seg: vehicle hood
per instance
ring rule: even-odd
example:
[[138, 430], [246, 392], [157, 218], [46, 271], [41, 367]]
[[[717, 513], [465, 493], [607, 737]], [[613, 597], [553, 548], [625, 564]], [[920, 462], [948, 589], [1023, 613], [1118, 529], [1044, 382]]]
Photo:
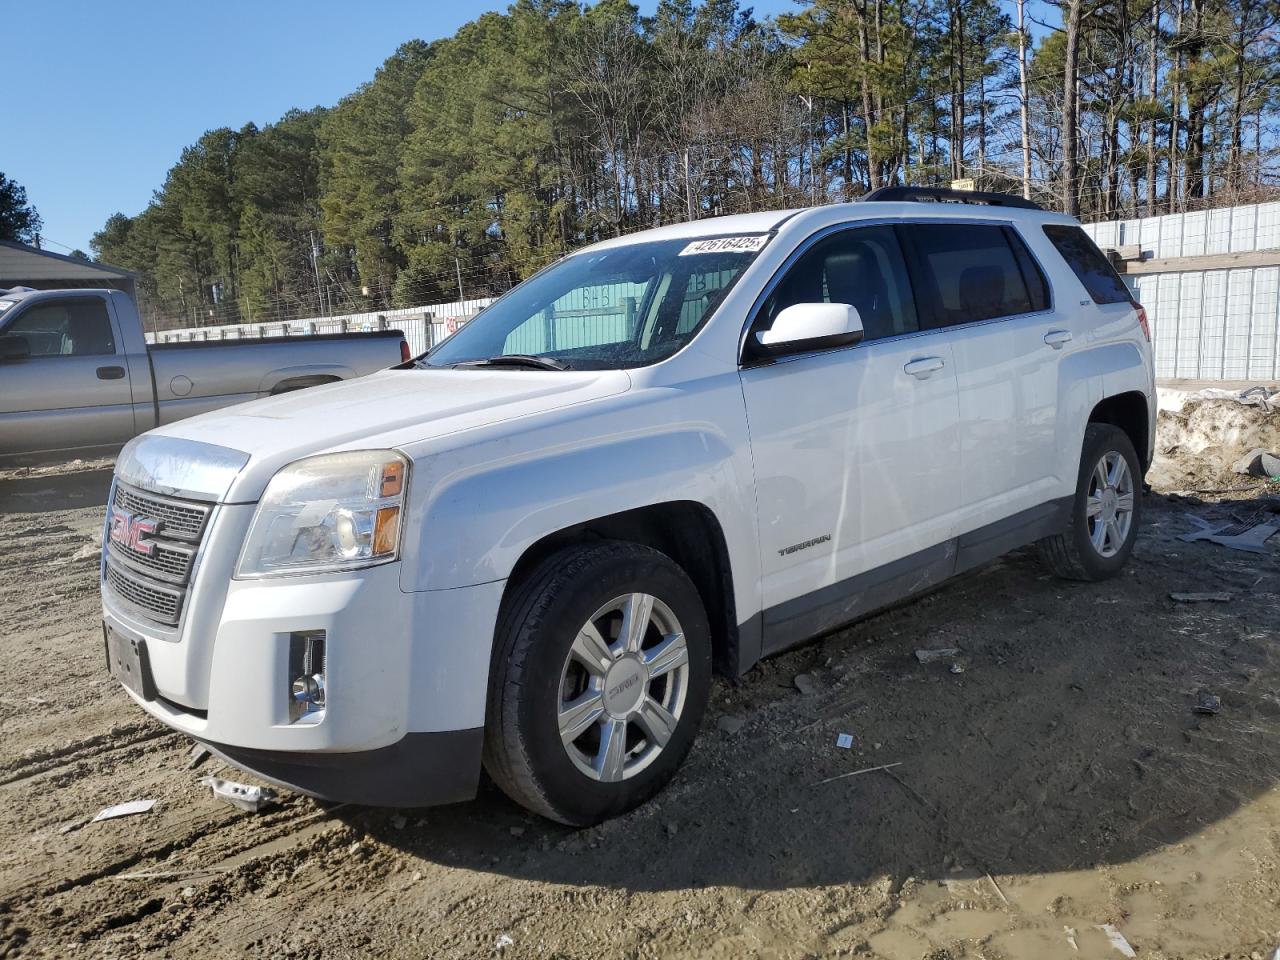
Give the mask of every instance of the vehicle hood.
[[241, 404], [167, 425], [137, 438], [121, 455], [116, 475], [150, 489], [189, 493], [226, 502], [255, 502], [271, 478], [283, 465], [306, 456], [343, 450], [397, 447], [620, 394], [631, 386], [625, 371], [581, 371], [409, 369], [393, 370]]

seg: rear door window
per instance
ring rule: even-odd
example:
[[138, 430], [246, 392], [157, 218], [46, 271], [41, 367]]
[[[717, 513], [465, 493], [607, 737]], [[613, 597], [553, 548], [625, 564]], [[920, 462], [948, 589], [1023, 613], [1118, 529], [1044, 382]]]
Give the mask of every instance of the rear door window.
[[934, 309], [924, 319], [925, 327], [943, 327], [1034, 312], [1047, 308], [1047, 289], [1043, 277], [1019, 238], [1008, 229], [999, 225], [960, 223], [907, 223], [901, 228], [914, 253], [920, 280], [933, 288]]
[[1133, 301], [1132, 295], [1109, 261], [1092, 240], [1080, 227], [1067, 225], [1045, 225], [1043, 231], [1084, 286], [1095, 303], [1107, 304]]
[[1, 336], [25, 339], [32, 357], [109, 355], [116, 352], [111, 325], [104, 301], [94, 297], [78, 297], [71, 299], [42, 302], [31, 307], [16, 317], [5, 329]]

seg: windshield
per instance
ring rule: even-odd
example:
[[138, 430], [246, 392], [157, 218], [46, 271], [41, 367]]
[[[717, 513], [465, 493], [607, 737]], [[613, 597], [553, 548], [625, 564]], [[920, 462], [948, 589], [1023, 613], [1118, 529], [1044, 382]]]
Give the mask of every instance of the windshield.
[[766, 234], [638, 243], [570, 256], [519, 285], [436, 348], [422, 362], [429, 366], [492, 365], [514, 366], [521, 359], [540, 369], [617, 369], [647, 365], [668, 358], [691, 340], [769, 239]]

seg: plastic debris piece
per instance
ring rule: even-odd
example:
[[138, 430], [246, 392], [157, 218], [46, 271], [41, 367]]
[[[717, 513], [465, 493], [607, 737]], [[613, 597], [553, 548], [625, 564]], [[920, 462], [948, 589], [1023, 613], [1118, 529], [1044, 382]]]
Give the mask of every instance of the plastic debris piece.
[[843, 749], [851, 749], [853, 745], [854, 739], [852, 735], [847, 733], [839, 733], [835, 742], [837, 747]]
[[963, 665], [957, 662], [954, 662], [950, 665], [949, 672], [953, 674], [961, 674], [965, 672], [965, 669]]
[[508, 933], [503, 933], [495, 940], [495, 949], [499, 951], [503, 950], [514, 945], [514, 940]]
[[1075, 928], [1068, 926], [1064, 926], [1064, 930], [1066, 938], [1072, 949], [1078, 951], [1079, 949], [1076, 937], [1076, 932]]
[[1255, 553], [1266, 553], [1265, 541], [1280, 530], [1280, 524], [1267, 522], [1232, 522], [1216, 526], [1195, 515], [1187, 514], [1185, 518], [1196, 524], [1199, 529], [1179, 536], [1179, 540], [1186, 542], [1206, 540], [1231, 549]]
[[211, 776], [202, 777], [198, 782], [210, 787], [214, 796], [248, 812], [257, 812], [261, 807], [277, 802], [276, 792], [269, 788], [247, 785]]
[[99, 811], [90, 822], [95, 822], [147, 813], [153, 808], [155, 803], [155, 799], [142, 799], [109, 806]]
[[1137, 954], [1123, 935], [1112, 924], [1108, 923], [1095, 926], [1106, 935], [1111, 945], [1124, 956], [1128, 958], [1136, 958]]
[[1262, 448], [1252, 450], [1233, 466], [1234, 473], [1265, 478], [1275, 477], [1280, 474], [1280, 456]]
[[915, 656], [918, 661], [923, 664], [953, 658], [961, 653], [960, 648], [943, 648], [939, 649], [916, 649]]
[[1194, 713], [1205, 715], [1217, 715], [1221, 710], [1221, 701], [1219, 697], [1211, 693], [1205, 689], [1200, 689], [1197, 694], [1197, 701], [1192, 709]]
[[1233, 599], [1231, 594], [1223, 592], [1171, 592], [1169, 595], [1172, 600], [1185, 603], [1216, 602], [1229, 602]]

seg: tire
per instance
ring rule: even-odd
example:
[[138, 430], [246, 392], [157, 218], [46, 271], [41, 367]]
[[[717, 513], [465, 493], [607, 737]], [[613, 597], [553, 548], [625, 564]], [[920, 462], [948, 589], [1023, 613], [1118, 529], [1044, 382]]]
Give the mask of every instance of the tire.
[[[708, 701], [711, 677], [711, 637], [702, 599], [684, 571], [663, 553], [637, 544], [607, 541], [563, 549], [542, 562], [509, 594], [499, 618], [489, 692], [483, 761], [490, 776], [511, 799], [546, 818], [573, 826], [590, 826], [635, 808], [656, 794], [673, 776], [692, 745]], [[644, 624], [629, 643], [624, 635], [630, 622]]]
[[[1129, 436], [1117, 427], [1102, 423], [1091, 423], [1086, 427], [1076, 491], [1072, 502], [1069, 526], [1063, 533], [1043, 539], [1038, 544], [1040, 557], [1053, 573], [1063, 578], [1080, 581], [1099, 581], [1115, 576], [1125, 565], [1134, 548], [1142, 514], [1142, 476], [1138, 458]], [[1122, 462], [1124, 476], [1116, 486], [1113, 497], [1106, 496], [1102, 475], [1097, 473], [1105, 459], [1110, 478], [1118, 462]], [[1131, 502], [1127, 526], [1122, 520], [1125, 502]], [[1115, 528], [1106, 530], [1106, 517], [1114, 516]], [[1095, 497], [1101, 486], [1103, 493]]]

